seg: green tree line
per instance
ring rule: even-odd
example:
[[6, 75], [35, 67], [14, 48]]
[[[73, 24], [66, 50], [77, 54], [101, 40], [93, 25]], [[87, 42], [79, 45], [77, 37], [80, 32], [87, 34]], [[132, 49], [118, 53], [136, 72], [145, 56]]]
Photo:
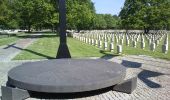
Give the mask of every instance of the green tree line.
[[121, 11], [119, 15], [121, 19], [119, 23], [120, 28], [127, 29], [141, 29], [145, 30], [145, 33], [149, 32], [149, 30], [156, 30], [165, 29], [169, 30], [170, 28], [170, 0], [125, 0], [124, 6]]
[[[156, 30], [163, 29], [170, 29], [170, 0], [125, 0], [124, 6], [123, 7], [119, 15], [119, 16], [108, 14], [96, 14], [94, 3], [90, 0], [66, 0], [67, 14], [67, 29], [81, 30], [96, 29], [144, 29], [146, 33], [147, 32], [152, 29]], [[58, 30], [59, 25], [59, 21], [58, 4], [57, 0], [0, 0], [0, 28], [13, 29], [26, 29], [30, 31], [33, 29], [36, 30], [47, 29]]]
[[[55, 0], [1, 0], [0, 3], [0, 28], [4, 27], [7, 28], [14, 29], [18, 28], [23, 29], [28, 29], [30, 33], [31, 29], [40, 30], [46, 28], [54, 30], [57, 30], [59, 26], [59, 19], [58, 6], [58, 2]], [[67, 14], [67, 28], [70, 29], [82, 30], [91, 29], [113, 29], [117, 26], [116, 25], [118, 17], [117, 16], [113, 16], [109, 14], [96, 14], [94, 5], [92, 1], [90, 0], [66, 0]]]

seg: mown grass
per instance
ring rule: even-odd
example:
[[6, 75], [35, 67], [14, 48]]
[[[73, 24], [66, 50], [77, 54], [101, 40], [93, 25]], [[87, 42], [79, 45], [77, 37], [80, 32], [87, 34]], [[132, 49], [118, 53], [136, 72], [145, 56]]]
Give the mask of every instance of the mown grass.
[[[18, 55], [13, 59], [17, 60], [22, 60], [39, 59], [51, 59], [56, 57], [57, 50], [58, 50], [59, 43], [59, 39], [60, 38], [52, 36], [54, 37], [42, 37], [36, 42], [27, 48], [25, 49]], [[73, 58], [90, 57], [103, 57], [109, 55], [114, 55], [112, 56], [118, 55], [117, 52], [117, 46], [115, 42], [114, 47], [114, 52], [101, 51], [101, 50], [94, 46], [84, 43], [72, 38], [68, 38], [68, 45], [71, 55]], [[145, 45], [146, 45], [145, 49], [142, 49], [141, 46], [140, 39], [139, 41], [136, 48], [132, 47], [132, 43], [131, 41], [129, 46], [126, 46], [126, 41], [124, 41], [123, 50], [122, 56], [123, 55], [146, 55], [151, 56], [156, 58], [160, 58], [170, 60], [170, 50], [169, 50], [167, 54], [162, 53], [162, 46], [164, 39], [162, 39], [162, 40], [158, 46], [156, 47], [155, 51], [151, 51], [147, 41], [145, 37]], [[170, 44], [170, 40], [169, 39], [169, 44]], [[170, 39], [170, 34], [169, 37]], [[170, 45], [169, 46], [170, 49]]]
[[21, 33], [17, 33], [12, 35], [6, 35], [8, 34], [4, 35], [0, 35], [0, 46], [5, 45], [12, 44], [10, 43], [14, 43], [18, 40], [23, 38], [20, 37], [25, 37], [23, 36], [28, 37], [29, 34], [26, 34], [22, 32], [19, 32]]
[[[22, 60], [39, 59], [52, 59], [56, 57], [57, 52], [59, 44], [59, 38], [57, 37], [42, 37], [33, 44], [29, 46], [29, 47], [25, 49], [18, 55], [13, 59], [18, 60]], [[86, 44], [72, 38], [68, 38], [67, 41], [68, 47], [72, 57], [74, 58], [91, 57], [103, 57], [107, 55], [111, 55], [113, 53], [107, 52], [101, 52], [101, 50], [96, 47]]]
[[7, 45], [14, 42], [18, 40], [18, 38], [14, 36], [10, 37], [0, 38], [0, 46], [5, 45]]
[[[165, 37], [164, 37], [161, 42], [160, 42], [158, 46], [157, 45], [155, 51], [151, 51], [150, 48], [149, 44], [147, 39], [145, 37], [145, 48], [143, 49], [141, 48], [141, 44], [140, 40], [141, 42], [140, 38], [139, 41], [137, 44], [136, 48], [132, 47], [132, 43], [131, 41], [129, 46], [126, 45], [126, 41], [124, 41], [123, 50], [123, 54], [121, 55], [146, 55], [151, 56], [155, 58], [158, 58], [170, 60], [170, 50], [169, 50], [167, 54], [162, 53], [162, 47], [164, 40]], [[115, 47], [115, 51], [117, 49], [116, 45]], [[117, 51], [113, 52], [116, 53], [117, 53]], [[169, 40], [170, 38], [170, 36], [169, 34]], [[169, 41], [169, 45], [170, 44], [170, 40]], [[170, 49], [170, 45], [169, 46]]]

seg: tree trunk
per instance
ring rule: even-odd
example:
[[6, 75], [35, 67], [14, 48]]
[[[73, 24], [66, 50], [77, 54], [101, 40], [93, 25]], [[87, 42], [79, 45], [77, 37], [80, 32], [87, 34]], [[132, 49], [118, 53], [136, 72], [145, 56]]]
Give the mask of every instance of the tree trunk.
[[39, 28], [41, 32], [42, 30], [42, 25], [40, 23], [40, 27]]
[[80, 31], [80, 29], [78, 29], [78, 34]]
[[31, 25], [29, 23], [28, 28], [28, 33], [31, 33]]
[[51, 29], [54, 34], [54, 26], [52, 25]]
[[148, 26], [147, 29], [145, 26], [144, 28], [144, 33], [147, 34], [148, 34], [150, 30]]

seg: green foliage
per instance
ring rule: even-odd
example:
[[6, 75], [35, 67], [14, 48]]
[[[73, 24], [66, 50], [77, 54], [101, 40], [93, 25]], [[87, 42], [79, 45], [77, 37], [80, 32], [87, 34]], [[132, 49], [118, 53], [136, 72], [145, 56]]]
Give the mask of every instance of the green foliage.
[[53, 19], [56, 18], [57, 18], [57, 14], [55, 13], [55, 9], [53, 5], [48, 1], [50, 0], [15, 0], [14, 7], [15, 5], [15, 11], [18, 12], [20, 20], [20, 24], [22, 24], [19, 26], [24, 26], [24, 28], [26, 28], [30, 31], [33, 26], [36, 29], [41, 29], [43, 25], [47, 24], [51, 24], [52, 27], [54, 23], [55, 24], [59, 22]]
[[95, 21], [95, 28], [98, 29], [106, 29], [107, 28], [107, 24], [103, 14], [96, 14]]
[[[115, 16], [113, 16], [109, 14], [96, 14], [94, 5], [92, 1], [90, 0], [66, 0], [67, 6], [66, 4], [67, 10], [67, 28], [70, 29], [75, 29], [79, 30], [86, 29], [113, 29], [117, 28], [130, 29], [144, 29], [146, 33], [147, 32], [152, 29], [158, 30], [159, 29], [170, 29], [170, 0], [126, 0], [124, 6], [121, 11], [119, 15], [119, 17], [114, 15]], [[59, 23], [58, 2], [55, 1], [57, 0], [0, 0], [0, 28], [4, 27], [12, 29], [18, 28], [27, 29], [30, 31], [32, 29], [40, 30], [43, 28], [50, 28], [53, 30], [57, 30], [59, 25]]]
[[[0, 7], [0, 26], [4, 25], [6, 27], [14, 29], [17, 28], [25, 29], [29, 30], [29, 33], [32, 29], [35, 30], [40, 30], [44, 28], [52, 29], [53, 30], [57, 30], [59, 26], [59, 15], [58, 2], [55, 1], [57, 0], [11, 0], [13, 1], [5, 0], [1, 0]], [[118, 18], [117, 16], [113, 16], [109, 14], [96, 14], [94, 5], [92, 1], [90, 0], [66, 0], [67, 14], [67, 29], [83, 30], [94, 29], [112, 29], [116, 27], [117, 22]]]
[[126, 0], [124, 6], [119, 15], [121, 19], [120, 24], [121, 22], [121, 27], [125, 29], [146, 29], [144, 30], [149, 31], [151, 29], [167, 29], [169, 25], [170, 13], [169, 14], [170, 8], [170, 1], [168, 0]]
[[91, 0], [67, 0], [67, 27], [70, 29], [76, 29], [80, 30], [85, 29], [90, 29], [93, 23], [94, 15], [95, 15], [95, 11], [93, 3], [92, 4]]
[[109, 14], [96, 14], [94, 21], [94, 29], [113, 29], [117, 27], [117, 25], [119, 18], [115, 15], [113, 16]]
[[111, 14], [106, 14], [104, 17], [105, 20], [107, 24], [107, 29], [114, 29], [116, 27], [118, 19], [117, 21], [116, 16], [112, 16]]
[[1, 1], [0, 2], [0, 25], [4, 24], [4, 23], [6, 16], [5, 18], [6, 13], [5, 15], [6, 9], [6, 5], [5, 5], [3, 0]]
[[11, 6], [9, 2], [7, 1], [9, 0], [1, 0], [0, 3], [0, 25], [1, 27], [0, 28], [14, 28], [18, 27], [18, 23], [14, 20], [13, 21], [12, 14], [13, 14], [11, 9], [10, 8]]

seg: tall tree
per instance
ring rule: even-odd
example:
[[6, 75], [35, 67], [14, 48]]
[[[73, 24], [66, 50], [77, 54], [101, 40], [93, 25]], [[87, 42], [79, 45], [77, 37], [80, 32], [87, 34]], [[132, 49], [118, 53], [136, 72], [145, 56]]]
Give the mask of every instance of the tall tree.
[[0, 0], [0, 27], [7, 27], [7, 21], [9, 18], [9, 11], [8, 7], [7, 3], [8, 5], [7, 0]]
[[116, 19], [116, 16], [112, 16], [111, 14], [106, 14], [105, 13], [104, 18], [107, 24], [107, 29], [112, 29], [116, 28], [117, 23], [118, 19]]
[[168, 26], [168, 19], [170, 18], [169, 13], [170, 1], [168, 0], [126, 0], [124, 6], [119, 15], [121, 19], [121, 24], [122, 28], [129, 29], [144, 29], [146, 34], [147, 33], [148, 33], [150, 29], [163, 29]]
[[95, 15], [95, 11], [93, 3], [92, 4], [91, 0], [67, 0], [67, 27], [70, 29], [75, 29], [79, 30], [86, 29], [90, 29], [93, 23], [94, 15]]
[[107, 27], [107, 23], [103, 14], [96, 14], [95, 19], [94, 23], [95, 21], [94, 25], [95, 29], [106, 29]]
[[32, 27], [38, 28], [42, 29], [40, 28], [45, 24], [56, 23], [59, 21], [51, 20], [52, 19], [58, 15], [54, 14], [55, 10], [54, 6], [51, 4], [49, 0], [15, 0], [15, 3], [16, 9], [15, 9], [19, 14], [21, 21], [22, 26], [25, 26], [28, 30], [30, 32]]

